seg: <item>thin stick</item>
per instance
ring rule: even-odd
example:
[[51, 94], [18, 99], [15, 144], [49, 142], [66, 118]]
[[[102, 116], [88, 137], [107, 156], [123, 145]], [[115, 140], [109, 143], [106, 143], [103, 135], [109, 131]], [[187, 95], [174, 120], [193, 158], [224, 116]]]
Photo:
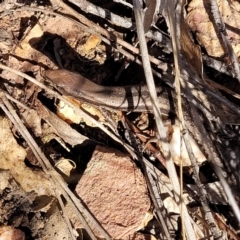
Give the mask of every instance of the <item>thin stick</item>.
[[78, 7], [83, 11], [87, 13], [89, 13], [104, 19], [108, 21], [117, 26], [129, 29], [133, 29], [135, 28], [135, 24], [131, 21], [127, 20], [127, 19], [113, 13], [108, 10], [101, 7], [95, 5], [85, 0], [68, 0], [72, 3]]
[[61, 198], [60, 193], [59, 195], [58, 191], [54, 191], [56, 192], [56, 196], [58, 200], [60, 206], [62, 210], [62, 214], [68, 228], [70, 235], [72, 239], [72, 240], [76, 240], [76, 238], [73, 231], [69, 218], [68, 219], [67, 214], [65, 208], [65, 207]]

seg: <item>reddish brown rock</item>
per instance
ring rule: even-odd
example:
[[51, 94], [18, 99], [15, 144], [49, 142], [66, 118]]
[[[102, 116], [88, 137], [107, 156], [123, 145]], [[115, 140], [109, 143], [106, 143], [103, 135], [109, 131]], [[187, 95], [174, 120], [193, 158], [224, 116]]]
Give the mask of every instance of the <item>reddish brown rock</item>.
[[[129, 156], [115, 150], [99, 146], [97, 146], [85, 171], [76, 188], [76, 193], [84, 202], [92, 213], [114, 239], [123, 239], [135, 232], [143, 219], [150, 206], [150, 202], [144, 177], [140, 170], [130, 158]], [[99, 233], [95, 233], [100, 237]]]
[[25, 235], [21, 230], [14, 228], [10, 226], [0, 226], [0, 239], [3, 240], [25, 240]]

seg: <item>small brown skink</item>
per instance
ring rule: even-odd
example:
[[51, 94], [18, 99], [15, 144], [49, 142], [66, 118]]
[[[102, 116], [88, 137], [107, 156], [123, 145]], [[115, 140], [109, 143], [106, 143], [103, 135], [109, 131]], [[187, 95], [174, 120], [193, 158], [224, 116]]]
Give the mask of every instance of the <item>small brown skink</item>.
[[[103, 86], [96, 84], [84, 77], [78, 73], [68, 71], [63, 69], [57, 70], [47, 70], [45, 73], [45, 77], [53, 83], [54, 87], [56, 87], [62, 94], [66, 95], [71, 96], [77, 99], [83, 100], [94, 105], [99, 105], [104, 106], [108, 108], [120, 110], [125, 111], [152, 111], [152, 104], [148, 92], [147, 87], [138, 85], [134, 86], [114, 87]], [[170, 111], [170, 106], [167, 92], [162, 88], [158, 86], [157, 91], [159, 102], [159, 106], [161, 110], [164, 115], [168, 115]]]
[[[152, 105], [146, 86], [109, 87], [97, 85], [81, 75], [77, 73], [70, 72], [66, 70], [49, 70], [45, 72], [45, 77], [53, 83], [53, 84], [62, 94], [74, 97], [92, 104], [98, 106], [100, 105], [108, 108], [129, 111], [152, 111]], [[210, 142], [204, 141], [209, 138], [208, 133], [204, 128], [200, 131], [199, 125], [195, 125], [197, 121], [193, 120], [200, 118], [200, 115], [194, 115], [195, 119], [192, 116], [188, 102], [184, 97], [183, 100], [183, 113], [186, 127], [193, 138], [200, 146], [203, 151], [205, 152], [207, 157], [212, 161], [214, 160], [222, 168], [222, 163], [219, 157], [218, 151], [220, 151], [222, 155], [226, 154], [226, 148], [222, 148], [217, 151], [214, 144]], [[162, 88], [157, 88], [160, 109], [164, 115], [168, 115], [171, 111], [170, 103], [168, 94], [166, 90]], [[218, 108], [220, 105], [216, 101], [214, 106], [210, 106]], [[222, 174], [226, 174], [225, 169]], [[230, 118], [229, 114], [225, 117]], [[173, 105], [175, 104], [173, 100]], [[173, 90], [172, 92], [174, 96]]]

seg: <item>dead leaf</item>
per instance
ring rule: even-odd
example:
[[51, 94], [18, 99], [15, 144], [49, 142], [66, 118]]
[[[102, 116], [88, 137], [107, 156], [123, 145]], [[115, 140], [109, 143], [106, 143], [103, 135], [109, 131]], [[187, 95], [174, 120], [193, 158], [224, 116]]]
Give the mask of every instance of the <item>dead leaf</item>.
[[[180, 166], [180, 162], [182, 162], [182, 165], [185, 166], [191, 166], [191, 162], [188, 155], [184, 141], [181, 142], [182, 143], [182, 147], [180, 147], [180, 138], [179, 139], [180, 134], [180, 130], [179, 126], [173, 126], [173, 133], [172, 138], [170, 142], [170, 148], [172, 156], [174, 163]], [[196, 159], [196, 163], [201, 164], [206, 161], [206, 157], [203, 154], [194, 140], [190, 137], [190, 143], [194, 153]], [[181, 149], [181, 153], [180, 155], [179, 149]]]
[[60, 173], [62, 173], [69, 177], [72, 170], [76, 168], [76, 166], [75, 162], [71, 161], [73, 160], [67, 159], [61, 159], [55, 164], [55, 168], [56, 168], [62, 172]]
[[[91, 127], [96, 127], [91, 121], [83, 116], [77, 115], [75, 114], [74, 110], [62, 101], [59, 101], [58, 105], [57, 114], [60, 118], [69, 123], [73, 123], [80, 124], [78, 123], [83, 122], [87, 125]], [[78, 107], [80, 107], [80, 106], [93, 117], [97, 120], [101, 122], [105, 122], [105, 119], [101, 112], [95, 107], [94, 106], [87, 103], [82, 103], [72, 98], [66, 97], [68, 100]]]
[[53, 190], [49, 181], [42, 172], [35, 172], [30, 169], [26, 167], [24, 161], [26, 157], [26, 152], [23, 147], [19, 146], [10, 129], [11, 125], [7, 118], [0, 117], [0, 123], [1, 127], [0, 136], [0, 168], [6, 170], [10, 169], [13, 176], [16, 180], [27, 193], [33, 190], [40, 194], [54, 195]]
[[96, 35], [90, 35], [87, 40], [85, 44], [82, 45], [82, 48], [85, 50], [85, 54], [88, 54], [89, 51], [95, 49], [100, 42], [101, 42], [101, 38]]
[[42, 134], [41, 123], [41, 119], [36, 111], [32, 109], [28, 110], [26, 110], [23, 112], [21, 114], [28, 128], [29, 126], [36, 136], [40, 136]]
[[54, 128], [56, 134], [63, 139], [64, 139], [65, 142], [68, 143], [73, 146], [80, 144], [87, 140], [88, 140], [88, 138], [82, 135], [72, 128], [71, 127], [71, 126], [61, 119], [56, 115], [45, 107], [39, 100], [37, 106], [37, 107], [39, 115], [51, 126]]
[[153, 213], [150, 211], [148, 211], [145, 216], [137, 230], [140, 230], [146, 227], [150, 220], [151, 221], [153, 218]]

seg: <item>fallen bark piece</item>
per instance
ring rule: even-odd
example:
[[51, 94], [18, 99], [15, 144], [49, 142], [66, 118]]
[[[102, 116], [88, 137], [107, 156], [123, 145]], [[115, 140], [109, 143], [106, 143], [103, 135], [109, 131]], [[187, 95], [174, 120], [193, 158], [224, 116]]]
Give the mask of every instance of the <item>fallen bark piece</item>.
[[[136, 231], [150, 207], [150, 201], [144, 176], [140, 170], [130, 158], [129, 156], [116, 150], [100, 146], [97, 146], [92, 156], [82, 177], [78, 183], [75, 190], [77, 195], [81, 198], [91, 212], [113, 239], [125, 239]], [[94, 229], [95, 234], [100, 237], [99, 233]]]

